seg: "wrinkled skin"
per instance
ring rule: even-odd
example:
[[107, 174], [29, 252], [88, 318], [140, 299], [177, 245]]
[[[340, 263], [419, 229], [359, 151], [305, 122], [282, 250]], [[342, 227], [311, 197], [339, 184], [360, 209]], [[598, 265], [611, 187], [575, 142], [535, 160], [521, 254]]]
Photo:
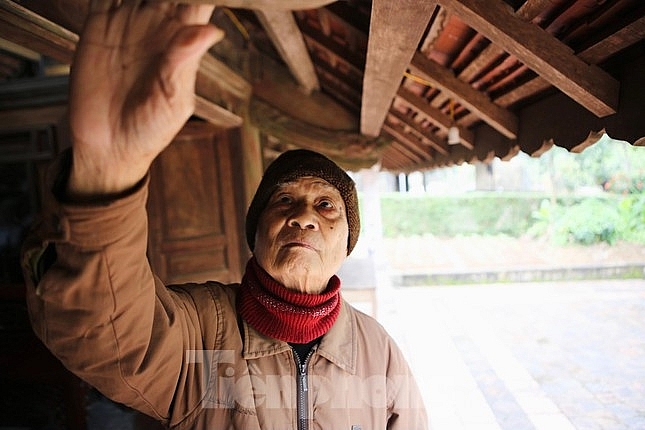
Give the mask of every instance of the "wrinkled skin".
[[67, 190], [70, 197], [80, 199], [119, 193], [135, 185], [146, 173], [153, 160], [170, 142], [194, 110], [194, 86], [200, 59], [210, 46], [223, 38], [223, 32], [208, 23], [213, 10], [213, 5], [183, 5], [124, 0], [122, 1], [92, 1], [89, 14], [80, 38], [72, 68], [70, 86], [70, 127], [73, 150], [73, 165]]
[[347, 254], [348, 225], [344, 201], [336, 188], [320, 178], [304, 177], [281, 186], [274, 192], [260, 217], [256, 234], [254, 254], [259, 264], [276, 280], [289, 289], [311, 294], [321, 293], [326, 287], [329, 280], [339, 269]]

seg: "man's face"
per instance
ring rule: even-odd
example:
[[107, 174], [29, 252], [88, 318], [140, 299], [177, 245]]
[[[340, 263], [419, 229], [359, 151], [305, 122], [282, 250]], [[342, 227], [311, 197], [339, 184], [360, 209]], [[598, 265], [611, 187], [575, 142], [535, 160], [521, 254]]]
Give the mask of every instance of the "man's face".
[[322, 292], [326, 287], [329, 279], [337, 272], [347, 254], [348, 226], [344, 202], [338, 190], [326, 181], [315, 177], [303, 177], [279, 187], [273, 194], [260, 216], [256, 233], [254, 254], [259, 264], [276, 280], [290, 289], [313, 294]]

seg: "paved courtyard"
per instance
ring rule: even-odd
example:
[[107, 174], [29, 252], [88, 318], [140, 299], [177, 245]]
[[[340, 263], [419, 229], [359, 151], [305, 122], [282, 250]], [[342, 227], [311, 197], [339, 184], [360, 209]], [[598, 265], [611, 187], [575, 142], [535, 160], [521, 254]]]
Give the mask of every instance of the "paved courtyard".
[[601, 430], [645, 429], [645, 280], [614, 281], [573, 282], [478, 285], [439, 287], [390, 287], [378, 289], [378, 318], [395, 337], [406, 354], [420, 383], [433, 430], [530, 430]]

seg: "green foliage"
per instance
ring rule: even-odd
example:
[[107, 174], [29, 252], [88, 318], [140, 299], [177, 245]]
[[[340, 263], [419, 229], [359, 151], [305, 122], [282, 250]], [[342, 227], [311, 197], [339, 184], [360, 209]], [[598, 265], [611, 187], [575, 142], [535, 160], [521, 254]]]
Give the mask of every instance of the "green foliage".
[[565, 204], [561, 200], [555, 204], [548, 200], [543, 201], [538, 210], [533, 213], [534, 222], [527, 232], [530, 236], [539, 237], [547, 236], [556, 243], [562, 244], [571, 243], [577, 243], [587, 245], [600, 242], [612, 244], [619, 240], [645, 244], [645, 195], [634, 195], [626, 197], [607, 195], [602, 198], [596, 197], [585, 198]]
[[575, 192], [579, 187], [590, 186], [600, 186], [607, 191], [617, 193], [642, 193], [645, 188], [645, 149], [641, 147], [635, 147], [625, 142], [613, 140], [605, 137], [579, 154], [572, 154], [562, 148], [554, 148], [538, 160], [541, 172], [549, 174], [555, 188], [561, 192]]
[[[554, 148], [542, 157], [529, 160], [538, 164], [540, 173], [530, 179], [536, 183], [549, 185], [535, 188], [552, 190], [548, 193], [534, 193], [480, 192], [440, 197], [394, 193], [381, 197], [384, 236], [389, 237], [423, 235], [429, 234], [446, 237], [461, 235], [506, 235], [516, 237], [526, 234], [549, 239], [557, 243], [593, 244], [599, 242], [614, 243], [619, 240], [645, 244], [645, 149], [605, 137], [579, 154], [570, 153], [562, 148]], [[592, 196], [584, 195], [583, 190], [595, 190]]]
[[645, 194], [640, 194], [636, 195], [630, 195], [622, 199], [618, 207], [619, 218], [618, 231], [620, 238], [627, 241], [645, 244]]
[[558, 219], [554, 220], [554, 240], [566, 243], [576, 243], [588, 245], [600, 242], [606, 242], [613, 245], [617, 238], [617, 226], [619, 218], [618, 212], [614, 206], [608, 205], [606, 201], [595, 198], [590, 199], [586, 199], [572, 206], [565, 209], [563, 213]]
[[461, 196], [447, 197], [415, 196], [405, 194], [393, 193], [381, 197], [384, 236], [388, 237], [409, 236], [429, 234], [447, 237], [461, 235], [502, 234], [516, 237], [524, 233], [529, 226], [531, 213], [539, 204], [540, 199], [525, 196], [521, 194], [475, 193]]
[[448, 237], [468, 235], [504, 235], [514, 237], [525, 235], [546, 238], [560, 244], [575, 243], [587, 245], [602, 242], [612, 244], [619, 240], [645, 244], [645, 194], [623, 196], [608, 193], [598, 197], [585, 197], [567, 196], [552, 201], [545, 196], [527, 193], [472, 193], [467, 195], [447, 197], [413, 196], [407, 194], [391, 193], [381, 197], [381, 207], [384, 236], [389, 238], [429, 235]]

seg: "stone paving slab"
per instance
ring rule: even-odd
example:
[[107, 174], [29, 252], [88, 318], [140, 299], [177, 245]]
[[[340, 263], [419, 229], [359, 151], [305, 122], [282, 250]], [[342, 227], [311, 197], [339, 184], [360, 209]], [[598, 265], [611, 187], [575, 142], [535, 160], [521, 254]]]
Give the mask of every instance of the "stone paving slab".
[[424, 395], [434, 430], [486, 429], [505, 430], [612, 430], [645, 429], [645, 280], [595, 281], [450, 286], [446, 287], [380, 287], [377, 317], [392, 334], [407, 355]]

